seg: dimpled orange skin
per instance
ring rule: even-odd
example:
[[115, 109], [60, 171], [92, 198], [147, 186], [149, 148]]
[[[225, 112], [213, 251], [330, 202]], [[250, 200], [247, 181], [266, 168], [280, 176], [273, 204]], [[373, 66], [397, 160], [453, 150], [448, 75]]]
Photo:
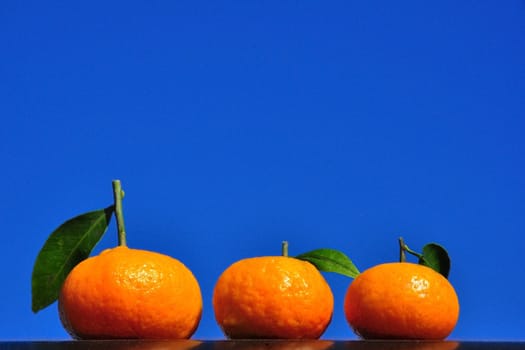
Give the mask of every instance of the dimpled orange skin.
[[274, 257], [259, 257], [244, 259], [233, 264], [224, 271], [215, 285], [213, 297], [213, 305], [217, 322], [227, 337], [234, 339], [248, 338], [271, 339], [316, 339], [321, 336], [331, 321], [334, 300], [331, 290], [321, 273], [310, 263], [289, 257], [276, 256]]
[[459, 303], [455, 290], [448, 280], [440, 274], [428, 267], [411, 263], [388, 263], [375, 266], [358, 275], [348, 288], [345, 299], [344, 308], [347, 320], [357, 334], [366, 339], [413, 339], [440, 340], [445, 338], [451, 333], [457, 322], [459, 315]]
[[190, 337], [196, 329], [200, 320], [202, 311], [202, 298], [199, 284], [189, 269], [177, 260], [166, 255], [153, 252], [122, 247], [104, 250], [100, 255], [88, 258], [76, 266], [70, 273], [62, 286], [58, 301], [61, 321], [66, 329], [74, 338], [85, 339], [136, 338], [144, 339], [151, 338], [181, 339]]

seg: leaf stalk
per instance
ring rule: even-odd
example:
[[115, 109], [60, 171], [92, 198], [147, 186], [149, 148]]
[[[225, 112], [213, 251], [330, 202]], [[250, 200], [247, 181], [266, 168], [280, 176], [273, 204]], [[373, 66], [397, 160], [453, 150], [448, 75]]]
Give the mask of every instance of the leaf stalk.
[[420, 259], [424, 259], [423, 255], [409, 248], [404, 242], [403, 238], [401, 237], [399, 237], [400, 254], [399, 259], [400, 262], [406, 262], [406, 252], [415, 256]]

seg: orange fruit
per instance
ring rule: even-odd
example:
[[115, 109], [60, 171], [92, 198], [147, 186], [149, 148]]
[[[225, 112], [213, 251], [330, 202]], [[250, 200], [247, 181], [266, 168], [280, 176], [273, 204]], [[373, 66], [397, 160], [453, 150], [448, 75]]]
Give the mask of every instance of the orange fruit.
[[439, 273], [428, 267], [411, 263], [388, 263], [375, 266], [359, 274], [350, 285], [345, 296], [344, 309], [347, 321], [358, 335], [366, 339], [416, 339], [437, 340], [446, 338], [452, 331], [457, 322], [459, 314], [459, 303], [455, 290], [448, 280]]
[[316, 339], [320, 337], [330, 323], [333, 311], [333, 296], [330, 288], [322, 275], [311, 263], [290, 257], [280, 256], [267, 256], [243, 259], [234, 263], [223, 272], [216, 283], [213, 294], [213, 305], [217, 322], [227, 337], [234, 339], [244, 338], [287, 339]]
[[121, 246], [103, 251], [100, 255], [88, 258], [76, 266], [68, 275], [61, 289], [58, 302], [61, 321], [66, 329], [74, 338], [87, 339], [120, 338], [189, 338], [197, 328], [202, 312], [202, 299], [199, 284], [189, 269], [177, 260], [163, 254]]

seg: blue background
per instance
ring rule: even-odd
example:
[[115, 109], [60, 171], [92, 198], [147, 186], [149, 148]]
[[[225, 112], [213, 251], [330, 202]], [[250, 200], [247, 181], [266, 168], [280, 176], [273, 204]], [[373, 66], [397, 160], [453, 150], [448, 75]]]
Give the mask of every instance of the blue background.
[[[36, 314], [31, 313], [30, 278], [35, 257], [47, 237], [60, 223], [78, 214], [103, 207], [112, 203], [111, 180], [121, 178], [126, 195], [124, 206], [129, 246], [172, 254], [190, 267], [200, 282], [204, 300], [204, 314], [195, 339], [224, 339], [212, 315], [211, 296], [217, 276], [232, 262], [250, 256], [280, 254], [281, 240], [289, 240], [291, 255], [322, 247], [339, 248], [349, 255], [360, 269], [398, 258], [397, 238], [401, 236], [415, 250], [434, 240], [446, 246], [452, 258], [451, 280], [460, 298], [462, 315], [450, 339], [524, 340], [525, 316], [523, 255], [525, 224], [525, 1], [503, 1], [177, 1], [80, 2], [60, 1], [1, 1], [0, 6], [0, 199], [0, 223], [2, 239], [1, 339], [70, 339], [60, 323], [55, 304]], [[333, 320], [323, 339], [355, 339], [343, 316], [342, 305], [349, 278], [326, 274], [336, 300]], [[94, 252], [116, 245], [115, 221]]]

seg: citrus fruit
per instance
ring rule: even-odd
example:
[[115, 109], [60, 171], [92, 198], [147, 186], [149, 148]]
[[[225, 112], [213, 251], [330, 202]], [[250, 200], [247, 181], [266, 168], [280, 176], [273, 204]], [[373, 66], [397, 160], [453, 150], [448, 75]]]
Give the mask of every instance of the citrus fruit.
[[344, 309], [347, 321], [357, 334], [366, 339], [421, 339], [436, 340], [446, 338], [452, 331], [456, 324], [459, 314], [459, 303], [455, 290], [446, 278], [429, 267], [411, 263], [400, 262], [381, 264], [373, 267], [359, 274], [350, 285], [345, 295]]
[[267, 256], [243, 259], [236, 262], [227, 268], [220, 276], [215, 286], [213, 296], [213, 305], [217, 322], [227, 337], [234, 339], [244, 338], [287, 339], [316, 339], [320, 337], [330, 323], [333, 311], [333, 296], [330, 288], [322, 275], [311, 263], [290, 257], [282, 256]]
[[189, 338], [197, 328], [202, 312], [202, 299], [199, 284], [189, 269], [179, 261], [163, 254], [120, 246], [115, 248], [106, 250], [97, 256], [91, 257], [78, 264], [68, 275], [61, 289], [58, 299], [60, 318], [65, 328], [74, 338], [85, 339], [124, 338]]

